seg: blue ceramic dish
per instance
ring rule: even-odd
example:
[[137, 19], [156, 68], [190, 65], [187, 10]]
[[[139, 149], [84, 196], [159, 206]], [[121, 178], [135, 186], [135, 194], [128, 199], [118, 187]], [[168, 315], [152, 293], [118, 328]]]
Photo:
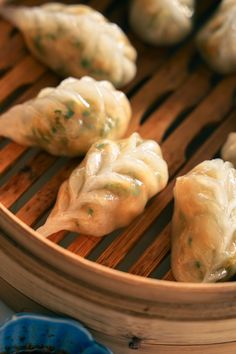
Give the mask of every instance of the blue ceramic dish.
[[90, 333], [79, 323], [73, 320], [60, 318], [53, 318], [39, 315], [27, 314], [22, 313], [22, 314], [15, 315], [7, 322], [0, 327], [0, 353], [7, 353], [11, 354], [21, 350], [25, 350], [31, 348], [50, 348], [53, 353], [62, 352], [69, 354], [113, 354], [108, 349], [95, 342]]

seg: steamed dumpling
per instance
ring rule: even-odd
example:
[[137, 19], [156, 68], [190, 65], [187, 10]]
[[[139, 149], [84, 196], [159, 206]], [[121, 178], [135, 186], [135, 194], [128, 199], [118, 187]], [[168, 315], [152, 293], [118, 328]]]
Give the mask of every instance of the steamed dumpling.
[[100, 80], [104, 79], [112, 82], [115, 86], [119, 87], [128, 83], [135, 76], [136, 70], [135, 59], [136, 61], [136, 52], [123, 32], [117, 25], [108, 22], [103, 15], [89, 7], [84, 5], [65, 5], [57, 3], [50, 3], [39, 7], [4, 7], [0, 9], [1, 14], [21, 30], [25, 38], [27, 44], [32, 53], [41, 61], [62, 76], [71, 76], [79, 78], [84, 75], [88, 75]]
[[198, 46], [202, 55], [212, 68], [220, 73], [224, 74], [231, 73], [236, 71], [236, 0], [223, 0], [223, 1], [216, 13], [213, 17], [200, 32], [197, 38]]
[[104, 139], [96, 143], [91, 147], [82, 163], [74, 170], [70, 177], [60, 188], [56, 204], [44, 226], [38, 229], [38, 232], [46, 236], [61, 230], [68, 230], [96, 236], [103, 236], [118, 228], [126, 226], [137, 216], [143, 211], [148, 199], [152, 197], [166, 186], [168, 178], [168, 171], [166, 162], [163, 159], [160, 147], [157, 143], [151, 140], [143, 140], [137, 133], [133, 133], [129, 138], [115, 142], [110, 140]]
[[236, 172], [231, 163], [217, 159], [201, 163], [186, 175], [177, 179], [176, 185], [174, 190], [175, 204], [175, 208], [172, 226], [172, 270], [175, 277], [178, 281], [187, 282], [214, 282], [227, 279], [231, 276], [236, 273]]
[[222, 157], [224, 160], [232, 162], [235, 168], [236, 168], [236, 133], [230, 133], [227, 140], [222, 149], [221, 153]]
[[134, 31], [146, 42], [155, 45], [171, 45], [177, 43], [185, 38], [192, 30], [192, 19], [194, 12], [194, 0], [133, 0], [131, 4], [130, 15], [130, 24]]
[[15, 106], [1, 116], [0, 117], [0, 135], [11, 139], [22, 145], [29, 146], [37, 146], [45, 150], [54, 155], [59, 155], [74, 156], [86, 153], [91, 145], [100, 138], [118, 139], [122, 137], [126, 131], [131, 117], [131, 108], [128, 100], [122, 92], [115, 90], [112, 84], [106, 81], [96, 81], [88, 76], [80, 79], [69, 78], [61, 82], [59, 86], [55, 88], [46, 88], [41, 91], [36, 98]]

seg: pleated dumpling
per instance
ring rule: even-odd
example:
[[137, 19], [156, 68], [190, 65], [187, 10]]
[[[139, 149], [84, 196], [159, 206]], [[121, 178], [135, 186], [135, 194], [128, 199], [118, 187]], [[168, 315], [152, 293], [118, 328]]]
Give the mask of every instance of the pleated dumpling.
[[171, 45], [177, 43], [182, 40], [191, 32], [193, 23], [192, 19], [194, 12], [195, 0], [133, 0], [131, 4], [130, 13], [130, 23], [133, 30], [146, 42], [155, 45]]
[[219, 159], [202, 162], [186, 175], [178, 178], [174, 189], [175, 207], [172, 228], [172, 270], [176, 280], [184, 282], [215, 282], [221, 280], [226, 280], [236, 273], [236, 172], [231, 163]]
[[220, 73], [225, 74], [231, 73], [236, 71], [236, 0], [223, 0], [219, 8], [203, 29], [199, 32], [197, 39], [198, 46], [202, 55], [212, 68]]
[[221, 152], [222, 158], [226, 161], [230, 161], [234, 166], [236, 169], [236, 133], [234, 132], [235, 133], [230, 133], [226, 142], [223, 147]]
[[78, 78], [87, 75], [99, 80], [107, 80], [112, 82], [116, 87], [120, 87], [128, 83], [135, 76], [136, 70], [135, 59], [136, 61], [136, 51], [133, 47], [124, 33], [118, 26], [107, 21], [103, 15], [89, 7], [84, 5], [65, 5], [57, 3], [51, 3], [36, 7], [1, 7], [0, 14], [11, 22], [21, 30], [25, 38], [27, 44], [32, 53], [41, 61], [63, 77], [72, 76]]
[[45, 224], [37, 231], [43, 235], [46, 236], [61, 230], [68, 230], [96, 236], [103, 236], [118, 228], [126, 226], [137, 216], [143, 211], [148, 199], [152, 197], [166, 186], [168, 179], [168, 172], [167, 165], [162, 156], [161, 150], [158, 144], [151, 140], [143, 140], [136, 132], [128, 138], [114, 142], [110, 140], [104, 139], [96, 143], [91, 147], [82, 163], [73, 171], [70, 177], [60, 188], [56, 204]]
[[127, 129], [131, 115], [131, 108], [128, 100], [122, 92], [116, 90], [110, 82], [106, 81], [96, 81], [88, 76], [80, 79], [69, 78], [61, 82], [59, 86], [55, 88], [46, 88], [41, 91], [36, 98], [21, 104], [15, 106], [9, 110], [0, 117], [0, 135], [11, 139], [22, 145], [29, 146], [37, 146], [45, 150], [54, 155], [74, 156], [86, 153], [92, 144], [99, 139], [103, 138], [116, 139], [123, 137]]

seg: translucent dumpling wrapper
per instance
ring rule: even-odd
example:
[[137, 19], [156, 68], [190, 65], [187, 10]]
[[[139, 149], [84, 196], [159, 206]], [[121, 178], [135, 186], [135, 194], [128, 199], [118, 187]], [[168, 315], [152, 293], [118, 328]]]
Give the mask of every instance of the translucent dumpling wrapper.
[[176, 280], [184, 282], [213, 282], [226, 280], [236, 273], [236, 172], [231, 163], [216, 158], [216, 160], [206, 161], [198, 165], [186, 175], [178, 178], [174, 189], [175, 205], [174, 215], [172, 225], [172, 270]]
[[11, 139], [22, 145], [29, 146], [37, 146], [45, 150], [54, 155], [74, 156], [86, 153], [92, 144], [100, 138], [118, 139], [123, 137], [127, 129], [131, 116], [131, 108], [128, 99], [122, 92], [115, 89], [112, 84], [107, 81], [97, 81], [88, 77], [80, 79], [69, 78], [61, 82], [59, 86], [55, 88], [46, 88], [40, 91], [37, 97], [22, 104], [16, 105], [1, 116], [0, 117], [0, 135]]
[[0, 8], [0, 14], [16, 26], [23, 34], [27, 45], [31, 52], [42, 62], [48, 66], [60, 75], [64, 77], [72, 76], [78, 78], [87, 75], [99, 80], [107, 80], [112, 82], [115, 86], [119, 87], [126, 84], [134, 78], [136, 71], [136, 51], [124, 33], [118, 26], [107, 21], [103, 15], [89, 7], [84, 5], [65, 5], [57, 3], [50, 3], [37, 7], [18, 7], [8, 6]]
[[226, 161], [230, 161], [234, 166], [236, 169], [236, 133], [230, 133], [226, 142], [223, 147], [221, 152], [222, 158]]
[[224, 0], [217, 10], [215, 14], [201, 31], [198, 35], [197, 39], [197, 43], [201, 53], [204, 58], [213, 69], [220, 73], [225, 74], [232, 73], [236, 71], [236, 4], [235, 0]]
[[146, 42], [155, 45], [171, 45], [179, 42], [185, 38], [192, 30], [195, 0], [133, 0], [131, 4], [130, 13], [130, 23], [132, 28], [137, 35]]
[[60, 189], [55, 206], [45, 224], [38, 230], [44, 237], [61, 230], [68, 230], [96, 236], [102, 236], [107, 234], [118, 228], [126, 226], [136, 217], [143, 212], [145, 206], [147, 201], [166, 186], [168, 179], [168, 170], [167, 165], [162, 156], [161, 150], [159, 146], [155, 141], [149, 140], [143, 140], [136, 132], [128, 138], [114, 142], [110, 140], [104, 139], [96, 143], [91, 147], [82, 163], [74, 170], [68, 180], [66, 180]]

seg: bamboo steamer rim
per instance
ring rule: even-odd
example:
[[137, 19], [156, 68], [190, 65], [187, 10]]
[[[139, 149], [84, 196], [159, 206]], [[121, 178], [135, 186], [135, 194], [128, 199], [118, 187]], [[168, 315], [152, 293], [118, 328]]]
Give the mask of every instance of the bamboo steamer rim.
[[[98, 277], [103, 277], [110, 281], [110, 290], [114, 292], [114, 285], [119, 285], [119, 294], [127, 297], [127, 285], [130, 287], [131, 293], [135, 294], [136, 298], [144, 299], [145, 293], [149, 293], [148, 299], [150, 299], [150, 291], [153, 291], [154, 300], [162, 299], [166, 296], [167, 301], [182, 302], [181, 295], [190, 293], [197, 296], [189, 298], [192, 301], [200, 302], [202, 300], [205, 302], [209, 296], [220, 293], [226, 295], [228, 294], [235, 295], [236, 291], [236, 282], [212, 283], [203, 284], [201, 283], [183, 283], [165, 280], [153, 279], [127, 273], [101, 265], [77, 255], [65, 249], [45, 238], [38, 233], [19, 219], [0, 202], [0, 227], [7, 232], [7, 236], [16, 242], [19, 246], [23, 246], [24, 249], [41, 260], [52, 266], [58, 265], [57, 261], [60, 256], [60, 263], [64, 265], [61, 270], [65, 273], [70, 276], [70, 272], [66, 271], [66, 265], [75, 270], [75, 266], [79, 267], [83, 272], [95, 274]], [[167, 296], [170, 292], [173, 294], [171, 299]], [[46, 252], [39, 253], [42, 249]], [[115, 292], [117, 292], [117, 286], [115, 286]], [[14, 235], [13, 229], [17, 231]], [[47, 256], [47, 251], [50, 256]]]

